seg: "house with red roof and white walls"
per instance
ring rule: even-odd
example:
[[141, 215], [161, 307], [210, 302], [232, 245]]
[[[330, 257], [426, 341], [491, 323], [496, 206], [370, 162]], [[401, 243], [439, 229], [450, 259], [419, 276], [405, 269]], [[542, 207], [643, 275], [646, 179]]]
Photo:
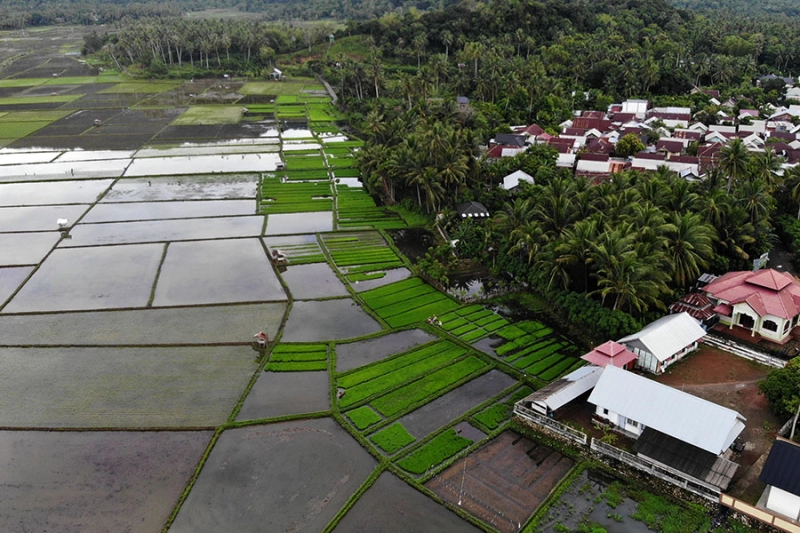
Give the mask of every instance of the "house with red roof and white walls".
[[750, 331], [753, 338], [757, 335], [775, 343], [783, 344], [790, 339], [792, 331], [800, 319], [800, 282], [789, 274], [770, 269], [763, 269], [756, 272], [750, 271], [740, 271], [730, 272], [716, 279], [703, 288], [704, 293], [716, 303], [714, 310], [720, 317], [720, 323], [730, 328], [739, 327]]

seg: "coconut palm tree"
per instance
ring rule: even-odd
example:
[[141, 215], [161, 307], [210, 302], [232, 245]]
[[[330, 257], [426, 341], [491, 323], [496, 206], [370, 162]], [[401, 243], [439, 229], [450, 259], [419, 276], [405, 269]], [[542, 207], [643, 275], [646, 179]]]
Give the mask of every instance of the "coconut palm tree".
[[672, 268], [672, 278], [680, 287], [685, 287], [699, 276], [703, 268], [707, 267], [713, 255], [713, 243], [716, 233], [710, 224], [703, 222], [701, 215], [694, 213], [686, 213], [682, 214], [674, 213], [670, 227], [666, 234], [666, 248]]
[[728, 177], [727, 191], [730, 195], [734, 183], [743, 179], [747, 174], [750, 155], [746, 146], [741, 138], [735, 138], [720, 150], [720, 166], [726, 173]]

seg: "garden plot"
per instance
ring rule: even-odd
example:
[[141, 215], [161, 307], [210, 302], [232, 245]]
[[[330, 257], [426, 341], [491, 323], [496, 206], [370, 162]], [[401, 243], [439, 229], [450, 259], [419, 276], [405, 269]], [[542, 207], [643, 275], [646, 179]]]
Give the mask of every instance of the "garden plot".
[[269, 214], [267, 220], [266, 235], [278, 235], [308, 233], [328, 232], [333, 230], [333, 214], [329, 211], [322, 211], [318, 212], [289, 213], [277, 214]]
[[270, 354], [269, 362], [266, 366], [266, 371], [279, 372], [287, 372], [322, 371], [327, 370], [328, 352], [328, 348], [327, 344], [291, 344], [281, 343], [276, 346]]
[[433, 316], [444, 314], [458, 307], [459, 304], [434, 288], [426, 284], [420, 278], [411, 278], [406, 280], [361, 293], [363, 301], [392, 327], [400, 327], [419, 322]]
[[379, 232], [354, 232], [352, 233], [338, 233], [334, 235], [326, 235], [322, 237], [323, 243], [328, 250], [337, 268], [346, 275], [349, 282], [364, 281], [382, 278], [385, 270], [404, 266], [403, 262], [387, 244]]
[[529, 386], [522, 386], [501, 401], [492, 405], [473, 415], [470, 419], [472, 424], [485, 430], [490, 432], [496, 430], [504, 423], [510, 420], [513, 413], [515, 403], [534, 392]]
[[[415, 449], [397, 462], [398, 467], [416, 476], [420, 476], [429, 472], [436, 467], [470, 446], [475, 442], [472, 437], [460, 434], [453, 428], [449, 428]], [[484, 435], [478, 431], [480, 439]], [[474, 432], [470, 431], [470, 435]]]
[[137, 245], [74, 249], [58, 249], [54, 251], [3, 310], [4, 313], [35, 312], [143, 307], [147, 305], [164, 248], [162, 244]]
[[331, 418], [296, 421], [226, 430], [218, 440], [197, 480], [169, 530], [173, 533], [197, 533], [227, 531], [322, 531], [378, 464], [353, 438]]
[[231, 216], [251, 215], [255, 212], [252, 200], [211, 200], [209, 201], [195, 201], [122, 203], [118, 204], [106, 203], [96, 204], [81, 221], [82, 224], [110, 222], [125, 222], [132, 221], [221, 217]]
[[4, 452], [0, 465], [3, 472], [3, 506], [0, 510], [0, 531], [57, 531], [61, 533], [82, 533], [90, 529], [94, 531], [131, 531], [154, 532], [162, 528], [213, 435], [208, 431], [176, 432], [79, 432], [3, 431], [0, 435], [0, 447]]
[[290, 266], [280, 275], [288, 286], [294, 300], [347, 296], [350, 294], [347, 289], [327, 263], [317, 263], [313, 264]]
[[407, 226], [403, 220], [396, 215], [387, 212], [385, 208], [378, 207], [373, 199], [361, 188], [356, 188], [345, 185], [337, 185], [336, 189], [337, 195], [337, 227], [350, 229], [364, 227], [370, 227], [378, 229], [401, 229]]
[[42, 261], [58, 242], [62, 236], [57, 232], [47, 232], [43, 233], [12, 233], [0, 234], [0, 267], [8, 266], [35, 265]]
[[[256, 199], [258, 174], [230, 174], [222, 176], [203, 175], [183, 176], [168, 176], [149, 178], [119, 179], [109, 192], [103, 197], [102, 202], [140, 202], [174, 200], [213, 200], [236, 199]], [[110, 185], [109, 181], [106, 186]]]
[[493, 349], [496, 355], [520, 370], [526, 373], [537, 377], [543, 381], [550, 381], [585, 364], [582, 360], [577, 358], [578, 351], [575, 346], [555, 335], [551, 329], [536, 321], [526, 321], [515, 324], [507, 325], [497, 331], [497, 335], [507, 342]]
[[430, 342], [437, 338], [423, 330], [416, 329], [392, 333], [368, 340], [336, 345], [336, 370], [341, 373], [379, 361], [389, 356], [407, 351], [417, 346]]
[[254, 332], [264, 331], [274, 339], [287, 308], [287, 303], [254, 304], [166, 309], [148, 309], [132, 311], [104, 311], [31, 315], [0, 315], [0, 344], [8, 346], [84, 346], [88, 345], [106, 346], [192, 345], [237, 344], [250, 345]]
[[14, 267], [0, 268], [0, 306], [16, 291], [32, 271], [34, 267]]
[[317, 235], [292, 235], [294, 236], [276, 237], [272, 237], [263, 239], [271, 254], [274, 252], [281, 252], [286, 256], [288, 265], [295, 265], [315, 263], [327, 261], [316, 236]]
[[333, 530], [337, 533], [361, 533], [368, 532], [401, 531], [420, 533], [478, 533], [480, 530], [454, 513], [448, 511], [440, 505], [388, 472], [384, 472], [347, 513]]
[[227, 239], [239, 237], [256, 237], [261, 235], [263, 224], [263, 216], [239, 216], [196, 219], [181, 219], [93, 224], [77, 224], [70, 232], [71, 238], [61, 242], [60, 247], [64, 248], [152, 242], [164, 242], [203, 239]]
[[326, 411], [330, 409], [330, 393], [328, 373], [324, 371], [316, 372], [297, 372], [285, 373], [265, 372], [260, 375], [250, 391], [236, 420], [253, 420]]
[[380, 331], [381, 327], [375, 320], [362, 310], [360, 306], [350, 298], [334, 300], [295, 302], [292, 307], [281, 338], [282, 342], [316, 342], [330, 340], [341, 340], [350, 339], [367, 335]]
[[261, 184], [261, 195], [260, 212], [271, 215], [285, 213], [301, 213], [319, 211], [331, 211], [333, 207], [331, 187], [328, 183], [306, 182], [298, 182], [282, 183], [278, 180], [267, 178]]
[[191, 157], [135, 158], [125, 172], [125, 177], [158, 176], [188, 175], [208, 173], [274, 172], [280, 159], [280, 155], [276, 153], [265, 153], [249, 154], [211, 155], [203, 155]]
[[465, 384], [439, 398], [400, 418], [399, 422], [417, 439], [421, 439], [458, 418], [471, 409], [496, 396], [517, 383], [515, 379], [497, 370], [493, 370]]
[[170, 244], [161, 267], [152, 303], [153, 307], [264, 301], [279, 301], [288, 299], [258, 239], [234, 239], [230, 240], [179, 242]]
[[0, 364], [4, 370], [0, 376], [0, 386], [7, 396], [0, 406], [0, 426], [35, 428], [67, 427], [74, 428], [156, 428], [211, 427], [225, 423], [258, 365], [251, 349], [247, 346], [219, 347], [122, 348], [0, 348]]
[[447, 469], [428, 482], [426, 486], [442, 498], [455, 505], [461, 502], [460, 507], [482, 521], [503, 532], [517, 532], [519, 524], [524, 523], [535, 509], [575, 464], [572, 460], [550, 449], [511, 432], [504, 432], [497, 438]]
[[488, 336], [509, 324], [507, 320], [480, 305], [476, 304], [457, 309], [438, 318], [442, 323], [442, 328], [466, 342], [471, 343]]
[[60, 204], [81, 204], [94, 203], [112, 183], [113, 179], [102, 180], [68, 181], [45, 183], [14, 183], [0, 184], [0, 206], [26, 206]]

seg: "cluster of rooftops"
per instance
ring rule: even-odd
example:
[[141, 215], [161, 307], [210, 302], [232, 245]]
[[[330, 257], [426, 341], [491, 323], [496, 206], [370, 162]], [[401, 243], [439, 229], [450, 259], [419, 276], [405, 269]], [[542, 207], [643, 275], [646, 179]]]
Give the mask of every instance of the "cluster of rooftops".
[[[777, 107], [770, 104], [760, 110], [741, 108], [737, 114], [732, 111], [738, 102], [733, 99], [720, 103], [718, 91], [695, 89], [705, 93], [723, 109], [716, 118], [718, 124], [708, 125], [695, 119], [689, 107], [650, 107], [648, 100], [631, 100], [611, 105], [607, 111], [577, 111], [575, 116], [559, 125], [560, 132], [553, 136], [536, 124], [514, 127], [512, 133], [499, 134], [489, 143], [487, 158], [513, 157], [536, 145], [548, 145], [558, 151], [556, 166], [571, 169], [578, 175], [597, 181], [624, 170], [655, 170], [663, 166], [690, 181], [701, 180], [707, 171], [717, 165], [721, 148], [735, 138], [740, 138], [751, 152], [763, 152], [769, 147], [778, 155], [784, 157], [787, 165], [793, 166], [800, 162], [800, 125], [793, 124], [800, 118], [800, 104]], [[642, 141], [646, 149], [629, 157], [615, 157], [617, 141], [627, 134], [633, 134]], [[687, 151], [693, 142], [697, 145], [696, 155], [689, 155]], [[787, 94], [787, 98], [800, 98], [800, 88], [792, 88], [797, 94]], [[651, 138], [659, 138], [655, 143], [647, 143]]]

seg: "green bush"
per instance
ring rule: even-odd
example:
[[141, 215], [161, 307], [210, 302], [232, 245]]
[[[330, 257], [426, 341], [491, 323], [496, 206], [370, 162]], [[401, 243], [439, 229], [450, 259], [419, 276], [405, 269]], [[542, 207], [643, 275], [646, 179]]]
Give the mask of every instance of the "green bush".
[[398, 422], [396, 422], [369, 437], [369, 440], [378, 446], [388, 454], [391, 454], [415, 441], [415, 437], [409, 434], [405, 428]]

